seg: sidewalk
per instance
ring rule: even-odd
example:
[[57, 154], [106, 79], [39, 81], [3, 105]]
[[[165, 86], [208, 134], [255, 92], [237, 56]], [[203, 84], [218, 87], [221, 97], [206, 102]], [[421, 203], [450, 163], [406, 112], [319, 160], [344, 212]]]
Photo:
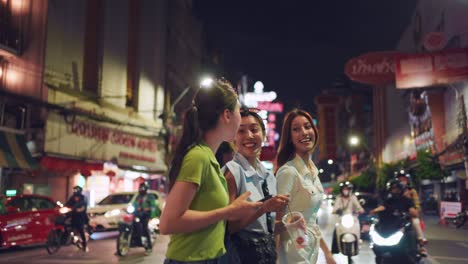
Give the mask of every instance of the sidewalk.
[[424, 231], [427, 239], [430, 241], [431, 239], [440, 240], [440, 239], [456, 241], [461, 241], [465, 242], [468, 241], [468, 224], [458, 229], [454, 226], [449, 224], [447, 225], [443, 225], [439, 223], [439, 218], [436, 216], [429, 216], [425, 215], [423, 216], [426, 226]]

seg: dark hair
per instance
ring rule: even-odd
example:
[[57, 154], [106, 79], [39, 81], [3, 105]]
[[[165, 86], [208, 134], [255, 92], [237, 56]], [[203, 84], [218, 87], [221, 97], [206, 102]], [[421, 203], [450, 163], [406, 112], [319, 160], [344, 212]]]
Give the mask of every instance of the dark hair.
[[291, 139], [291, 131], [292, 121], [298, 116], [302, 116], [306, 117], [311, 124], [315, 134], [315, 138], [313, 148], [315, 148], [318, 142], [318, 130], [313, 121], [312, 117], [309, 113], [304, 110], [298, 109], [294, 109], [289, 112], [286, 115], [283, 123], [281, 137], [277, 157], [277, 169], [283, 165], [290, 160], [294, 158], [295, 150], [293, 143]]
[[221, 168], [222, 167], [225, 165], [224, 155], [227, 154], [232, 154], [234, 153], [234, 149], [231, 144], [231, 143], [224, 141], [220, 144], [220, 145], [215, 155], [216, 158]]
[[246, 117], [250, 116], [254, 117], [259, 124], [263, 133], [264, 136], [266, 136], [266, 130], [265, 125], [262, 118], [257, 114], [258, 110], [243, 107], [240, 112], [241, 113], [241, 117]]
[[192, 106], [185, 111], [183, 130], [182, 136], [176, 149], [174, 155], [169, 172], [169, 189], [171, 189], [177, 178], [182, 164], [183, 159], [187, 152], [202, 140], [204, 133], [216, 127], [218, 123], [219, 117], [223, 112], [226, 109], [233, 111], [238, 103], [237, 95], [231, 84], [224, 80], [215, 80], [208, 89], [200, 88], [195, 95], [192, 102]]

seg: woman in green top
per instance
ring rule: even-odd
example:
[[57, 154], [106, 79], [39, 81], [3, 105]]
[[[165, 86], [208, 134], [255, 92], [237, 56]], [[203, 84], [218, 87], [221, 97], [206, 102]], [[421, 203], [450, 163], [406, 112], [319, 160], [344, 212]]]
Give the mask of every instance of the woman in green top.
[[160, 228], [161, 234], [172, 234], [167, 250], [165, 264], [193, 262], [202, 263], [218, 263], [220, 257], [227, 253], [224, 246], [225, 226], [225, 220], [237, 220], [254, 210], [258, 210], [262, 203], [246, 201], [250, 193], [246, 192], [229, 205], [229, 200], [226, 181], [214, 154], [223, 141], [231, 141], [234, 137], [240, 124], [240, 106], [235, 92], [230, 84], [224, 81], [216, 81], [208, 88], [199, 89], [193, 100], [192, 106], [185, 114], [183, 134], [175, 153], [169, 173], [170, 189], [165, 208], [161, 216]]

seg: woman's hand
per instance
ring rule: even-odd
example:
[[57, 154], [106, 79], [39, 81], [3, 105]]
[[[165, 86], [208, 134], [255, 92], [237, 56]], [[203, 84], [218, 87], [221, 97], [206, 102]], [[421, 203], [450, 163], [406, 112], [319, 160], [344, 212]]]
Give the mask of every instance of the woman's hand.
[[329, 264], [336, 264], [336, 261], [334, 259], [332, 254], [327, 254], [325, 255], [326, 261], [326, 263]]
[[257, 210], [260, 209], [263, 203], [261, 202], [250, 202], [246, 200], [250, 195], [251, 193], [248, 191], [242, 194], [229, 205], [226, 209], [228, 210], [227, 219], [227, 220], [232, 221], [238, 220], [243, 218], [247, 215], [248, 215]]
[[283, 210], [284, 210], [285, 206], [289, 203], [289, 195], [278, 195], [271, 198], [264, 202], [262, 208], [263, 212], [277, 212]]

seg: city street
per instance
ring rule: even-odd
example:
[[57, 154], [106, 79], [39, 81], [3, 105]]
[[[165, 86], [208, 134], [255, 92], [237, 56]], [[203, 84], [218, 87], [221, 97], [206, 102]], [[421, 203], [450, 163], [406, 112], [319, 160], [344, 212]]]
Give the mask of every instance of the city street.
[[[168, 236], [159, 236], [157, 242], [154, 247], [152, 254], [147, 255], [142, 248], [132, 248], [127, 257], [119, 257], [115, 255], [116, 238], [117, 232], [110, 232], [92, 235], [94, 239], [90, 243], [90, 252], [87, 253], [79, 252], [75, 246], [62, 247], [59, 252], [52, 256], [48, 255], [44, 247], [13, 249], [0, 251], [0, 263], [70, 263], [68, 264], [81, 263], [159, 263], [163, 262], [168, 240]], [[426, 221], [426, 235], [429, 241], [428, 250], [431, 256], [422, 263], [445, 264], [459, 264], [468, 262], [468, 243], [466, 237], [468, 237], [468, 227], [456, 229], [452, 226], [447, 227], [439, 225], [435, 216], [425, 217]], [[319, 224], [322, 228], [325, 239], [329, 246], [331, 243], [331, 238], [334, 224], [336, 220], [334, 216], [330, 215], [330, 207], [325, 204], [320, 212]], [[352, 258], [357, 263], [374, 263], [374, 255], [369, 246], [368, 242], [364, 241], [359, 255]], [[335, 255], [336, 263], [347, 263], [346, 258], [342, 255]], [[319, 263], [326, 263], [322, 253], [319, 257]]]

